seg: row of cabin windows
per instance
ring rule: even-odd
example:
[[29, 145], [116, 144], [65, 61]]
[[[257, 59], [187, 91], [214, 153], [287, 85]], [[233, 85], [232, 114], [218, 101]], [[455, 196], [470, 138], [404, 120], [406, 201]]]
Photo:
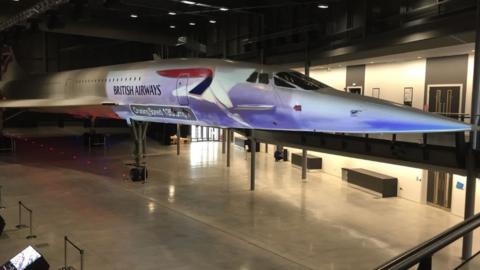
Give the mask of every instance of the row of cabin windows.
[[137, 81], [141, 81], [141, 77], [122, 77], [120, 78], [113, 78], [105, 79], [87, 80], [77, 80], [74, 82], [79, 83], [94, 83], [113, 82], [118, 82]]

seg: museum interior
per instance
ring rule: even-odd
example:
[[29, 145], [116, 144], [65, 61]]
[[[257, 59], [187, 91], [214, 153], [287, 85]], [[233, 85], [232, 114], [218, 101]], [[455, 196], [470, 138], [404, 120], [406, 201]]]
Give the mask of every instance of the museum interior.
[[480, 118], [480, 0], [156, 0], [0, 0], [0, 265], [2, 270], [89, 269], [151, 270], [158, 269], [323, 269], [340, 270], [363, 269], [480, 269], [480, 150], [477, 142]]

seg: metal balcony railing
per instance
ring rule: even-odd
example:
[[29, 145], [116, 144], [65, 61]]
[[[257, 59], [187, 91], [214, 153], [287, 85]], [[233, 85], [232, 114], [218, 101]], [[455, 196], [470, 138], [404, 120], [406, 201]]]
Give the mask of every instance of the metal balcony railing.
[[418, 265], [418, 270], [432, 270], [432, 256], [439, 251], [480, 226], [480, 213], [473, 216], [454, 226], [438, 235], [411, 249], [401, 254], [387, 262], [376, 268], [376, 270], [405, 270]]

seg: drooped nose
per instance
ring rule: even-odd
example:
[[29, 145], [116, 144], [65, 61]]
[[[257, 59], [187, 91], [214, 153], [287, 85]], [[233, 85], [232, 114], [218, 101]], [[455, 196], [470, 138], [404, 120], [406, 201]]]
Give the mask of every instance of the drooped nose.
[[439, 132], [451, 132], [468, 131], [472, 129], [470, 125], [452, 118], [445, 117], [440, 115], [421, 111], [407, 107], [391, 105], [389, 108], [380, 108], [376, 110], [379, 115], [369, 115], [369, 117], [365, 119], [365, 123], [374, 129], [383, 130], [387, 130], [391, 132], [405, 133], [412, 132], [426, 133]]
[[299, 122], [303, 129], [318, 131], [331, 132], [360, 133], [418, 133], [451, 132], [466, 131], [471, 130], [471, 126], [467, 124], [454, 119], [408, 107], [401, 105], [372, 98], [343, 93], [335, 90], [321, 92], [316, 94], [304, 95], [299, 99], [302, 106], [302, 115]]
[[351, 109], [350, 113], [352, 117], [358, 117], [365, 127], [376, 132], [395, 133], [422, 133], [445, 132], [455, 132], [471, 130], [471, 126], [465, 123], [452, 118], [445, 117], [437, 114], [426, 112], [420, 110], [405, 106], [388, 102], [378, 101], [375, 99], [368, 99], [361, 102], [363, 108], [357, 112]]

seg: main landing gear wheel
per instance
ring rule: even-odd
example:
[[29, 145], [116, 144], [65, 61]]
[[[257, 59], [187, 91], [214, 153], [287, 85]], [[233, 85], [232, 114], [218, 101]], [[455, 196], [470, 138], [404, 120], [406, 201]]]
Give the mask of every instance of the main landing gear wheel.
[[129, 174], [130, 178], [133, 182], [137, 182], [144, 181], [148, 178], [148, 171], [146, 167], [133, 167], [135, 168], [131, 168]]

